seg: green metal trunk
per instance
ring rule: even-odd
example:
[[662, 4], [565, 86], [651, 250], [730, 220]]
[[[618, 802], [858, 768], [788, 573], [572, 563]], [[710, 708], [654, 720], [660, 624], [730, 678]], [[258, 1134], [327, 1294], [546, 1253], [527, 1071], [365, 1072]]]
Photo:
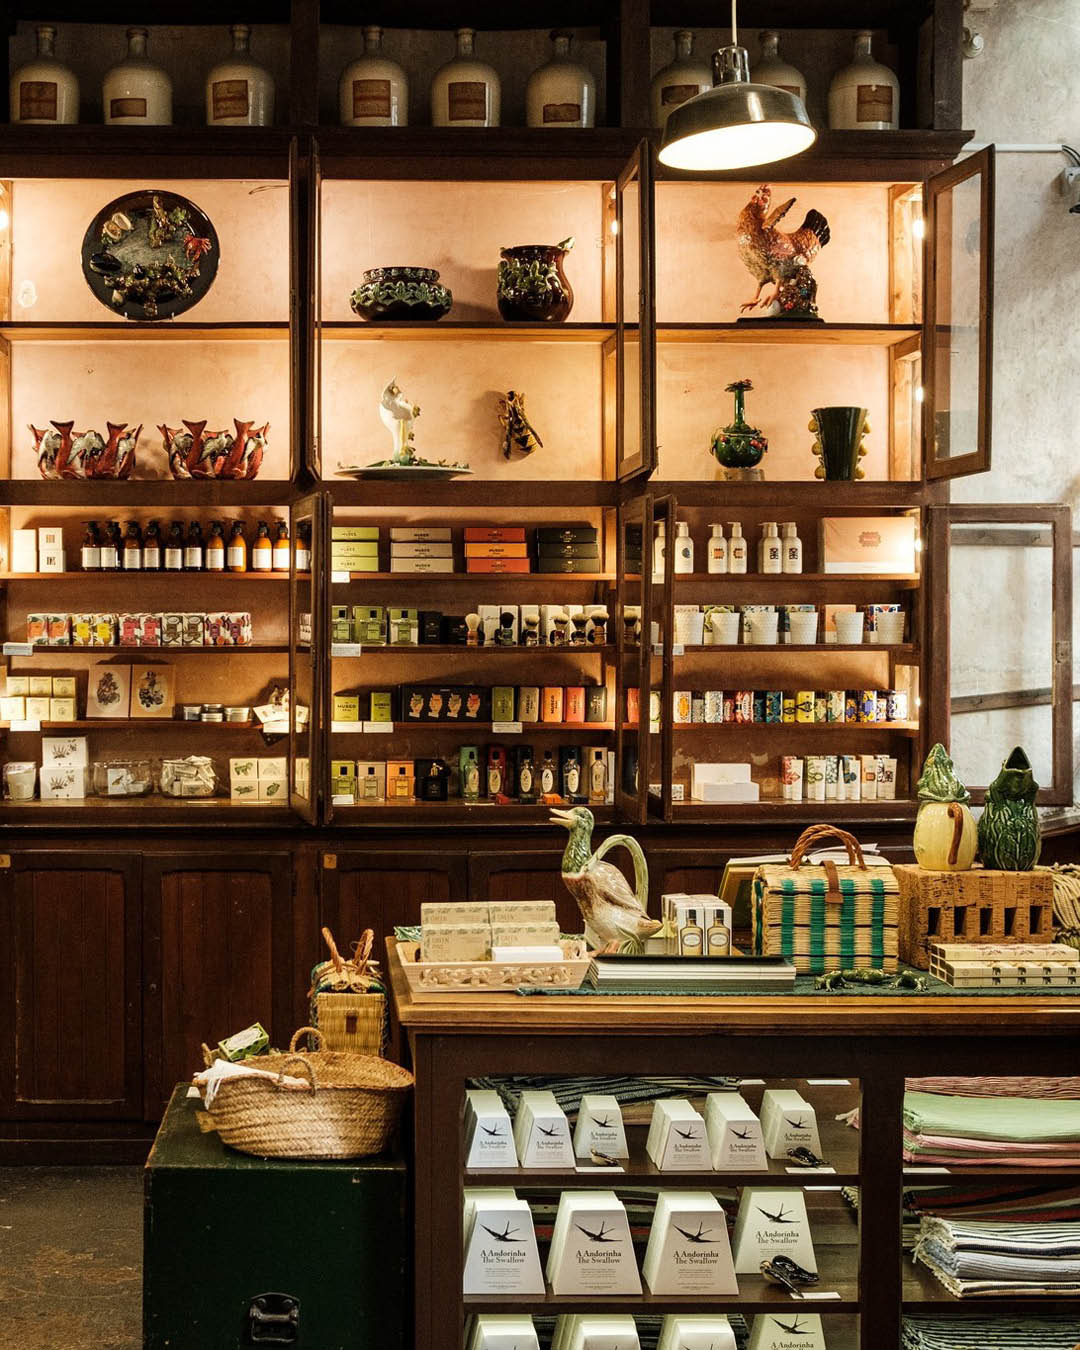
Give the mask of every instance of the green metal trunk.
[[[183, 1085], [176, 1087], [145, 1168], [143, 1321], [145, 1350], [232, 1350], [253, 1345], [294, 1345], [304, 1350], [353, 1350], [357, 1347], [404, 1350], [406, 1334], [410, 1335], [406, 1164], [394, 1154], [345, 1162], [265, 1161], [228, 1149], [214, 1133], [201, 1133], [195, 1117], [200, 1104]], [[254, 1301], [265, 1295], [286, 1295], [292, 1303], [278, 1299]]]

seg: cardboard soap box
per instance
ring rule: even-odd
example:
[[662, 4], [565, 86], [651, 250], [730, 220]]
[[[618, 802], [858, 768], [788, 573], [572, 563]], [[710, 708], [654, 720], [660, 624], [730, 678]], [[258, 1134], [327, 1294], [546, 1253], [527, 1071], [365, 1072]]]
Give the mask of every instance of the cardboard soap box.
[[820, 553], [823, 573], [856, 574], [860, 573], [910, 575], [916, 571], [916, 522], [914, 517], [906, 515], [864, 517], [823, 517], [820, 523]]

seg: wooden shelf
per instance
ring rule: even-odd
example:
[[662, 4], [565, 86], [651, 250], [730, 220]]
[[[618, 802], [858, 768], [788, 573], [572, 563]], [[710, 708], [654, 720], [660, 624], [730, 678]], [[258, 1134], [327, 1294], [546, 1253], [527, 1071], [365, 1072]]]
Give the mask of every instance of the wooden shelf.
[[[739, 643], [735, 644], [684, 645], [681, 652], [675, 651], [675, 657], [708, 654], [713, 655], [745, 653], [826, 654], [834, 652], [845, 653], [877, 653], [917, 657], [920, 649], [911, 643], [891, 644], [864, 643], [859, 644], [826, 643], [804, 644], [779, 642], [772, 644]], [[653, 655], [661, 654], [654, 650]]]
[[578, 323], [508, 322], [492, 318], [489, 322], [445, 319], [429, 322], [396, 321], [380, 322], [360, 320], [322, 324], [320, 331], [324, 341], [510, 341], [536, 343], [571, 343], [599, 345], [614, 337], [615, 329], [613, 325], [601, 323]]
[[289, 339], [289, 322], [200, 323], [164, 320], [159, 322], [123, 322], [105, 323], [9, 321], [0, 324], [0, 339], [15, 343], [51, 343], [64, 342], [91, 343], [119, 341], [280, 341]]
[[[486, 480], [467, 477], [443, 482], [397, 482], [336, 476], [329, 468], [321, 486], [330, 492], [334, 506], [407, 508], [433, 507], [448, 510], [471, 509], [483, 517], [495, 509], [514, 509], [526, 511], [543, 511], [553, 507], [594, 508], [615, 506], [619, 497], [619, 485], [615, 482], [584, 479], [564, 480]], [[326, 454], [326, 464], [340, 460], [341, 454]]]
[[[566, 1311], [659, 1313], [664, 1312], [722, 1310], [739, 1311], [798, 1310], [803, 1305], [785, 1290], [769, 1283], [761, 1275], [739, 1275], [739, 1294], [720, 1297], [652, 1295], [644, 1284], [641, 1295], [613, 1296], [609, 1295], [557, 1296], [548, 1289], [546, 1296], [494, 1295], [465, 1296], [464, 1305], [466, 1313], [530, 1312], [539, 1314]], [[840, 1299], [805, 1304], [807, 1310], [841, 1313], [858, 1311], [857, 1248], [853, 1246], [817, 1247], [816, 1253], [820, 1278], [813, 1291], [832, 1291], [840, 1294]], [[610, 1172], [604, 1187], [612, 1185]], [[720, 1174], [713, 1174], [713, 1186]]]
[[69, 480], [47, 481], [39, 478], [0, 481], [0, 505], [30, 505], [48, 507], [87, 507], [100, 510], [111, 507], [157, 506], [166, 509], [238, 506], [261, 507], [286, 506], [297, 497], [296, 488], [286, 480], [235, 481], [150, 479], [122, 480]]
[[[40, 725], [41, 733], [95, 730], [146, 730], [156, 732], [169, 730], [198, 731], [212, 730], [228, 733], [261, 732], [261, 724], [254, 722], [242, 723], [189, 721], [176, 718], [117, 718], [79, 719], [64, 722], [42, 721]], [[28, 731], [12, 731], [9, 724], [0, 724], [5, 732], [16, 735], [33, 735], [39, 733]]]
[[[451, 825], [547, 826], [565, 836], [565, 829], [550, 819], [551, 807], [547, 805], [482, 801], [469, 803], [458, 800], [427, 803], [410, 800], [404, 802], [384, 801], [333, 807], [333, 825], [385, 824], [394, 826], [435, 825]], [[613, 806], [589, 805], [597, 823], [611, 823], [616, 818]]]
[[[397, 721], [385, 724], [395, 733], [408, 731], [461, 733], [476, 730], [492, 732], [494, 723], [471, 721]], [[615, 729], [612, 723], [563, 723], [542, 722], [538, 723], [523, 723], [521, 733], [501, 732], [496, 734], [503, 735], [526, 736], [547, 734], [560, 735], [567, 733], [612, 733]], [[331, 726], [331, 734], [362, 737], [377, 736], [387, 736], [389, 732], [344, 731], [342, 722], [333, 722]], [[362, 729], [366, 723], [362, 720], [354, 724]]]
[[674, 575], [675, 586], [707, 584], [729, 589], [795, 586], [807, 583], [840, 587], [847, 585], [873, 584], [898, 589], [915, 589], [921, 584], [921, 576], [917, 574], [871, 573], [801, 573], [771, 574], [756, 572], [750, 572], [743, 574], [684, 573]]
[[100, 830], [104, 815], [108, 828], [144, 828], [157, 824], [166, 824], [172, 829], [192, 828], [202, 831], [221, 824], [232, 830], [239, 826], [270, 827], [277, 829], [298, 819], [287, 802], [234, 802], [229, 797], [195, 798], [174, 798], [154, 793], [144, 797], [105, 797], [89, 796], [85, 799], [13, 801], [0, 802], [0, 819], [11, 829], [26, 827], [41, 829], [60, 824]]
[[[919, 723], [910, 721], [896, 722], [830, 722], [796, 723], [756, 722], [672, 723], [672, 730], [676, 736], [688, 735], [745, 733], [762, 734], [782, 733], [789, 734], [821, 734], [829, 737], [850, 734], [874, 734], [879, 733], [915, 737], [919, 734]], [[659, 730], [654, 728], [654, 734], [659, 734]]]
[[290, 649], [287, 643], [252, 643], [230, 646], [144, 646], [132, 647], [115, 644], [107, 646], [56, 645], [36, 644], [29, 657], [5, 657], [8, 661], [16, 659], [24, 660], [37, 655], [85, 655], [100, 659], [107, 656], [129, 656], [141, 660], [151, 657], [202, 656], [230, 656], [238, 654], [248, 654], [287, 653]]
[[590, 654], [607, 655], [615, 651], [614, 644], [598, 645], [575, 645], [528, 647], [517, 644], [506, 646], [485, 645], [479, 646], [470, 646], [463, 644], [363, 644], [360, 657], [330, 655], [336, 660], [361, 660], [373, 655], [432, 654], [450, 654], [491, 658], [508, 655], [512, 656], [527, 655], [535, 658], [541, 653], [576, 656]]
[[916, 480], [874, 481], [825, 481], [811, 477], [804, 480], [788, 480], [753, 482], [729, 481], [722, 479], [696, 480], [649, 480], [648, 487], [657, 496], [674, 495], [682, 508], [711, 505], [750, 508], [818, 510], [825, 514], [884, 509], [911, 511], [940, 491], [936, 486]]
[[770, 1159], [767, 1171], [659, 1171], [646, 1152], [645, 1145], [648, 1126], [627, 1125], [626, 1132], [629, 1154], [622, 1172], [606, 1170], [569, 1171], [565, 1169], [502, 1168], [466, 1169], [464, 1173], [465, 1185], [528, 1188], [532, 1186], [550, 1189], [553, 1185], [560, 1189], [639, 1186], [670, 1188], [707, 1189], [742, 1186], [779, 1185], [794, 1187], [805, 1185], [845, 1186], [859, 1184], [858, 1133], [819, 1109], [818, 1122], [822, 1155], [835, 1170], [831, 1172], [800, 1169], [788, 1172], [786, 1161]]
[[783, 323], [765, 319], [745, 322], [693, 323], [658, 323], [656, 327], [657, 341], [662, 344], [713, 343], [768, 345], [838, 345], [891, 346], [923, 333], [921, 326], [882, 324]]
[[1022, 1310], [1030, 1314], [1074, 1313], [1080, 1323], [1080, 1296], [1026, 1295], [960, 1298], [948, 1292], [924, 1265], [915, 1262], [906, 1253], [903, 1271], [903, 1304], [905, 1311], [918, 1312], [941, 1310], [981, 1313], [995, 1312], [1005, 1314]]
[[[748, 824], [756, 821], [799, 822], [816, 822], [826, 815], [830, 821], [907, 821], [915, 819], [919, 804], [915, 799], [848, 801], [789, 801], [769, 797], [758, 802], [732, 803], [676, 802], [672, 804], [672, 820], [681, 824]], [[927, 1181], [932, 1182], [932, 1174], [926, 1174]]]
[[[204, 571], [121, 571], [79, 571], [22, 573], [0, 572], [0, 584], [8, 582], [45, 582], [64, 585], [123, 580], [136, 584], [166, 580], [175, 585], [179, 580], [198, 578], [200, 584], [206, 580], [225, 582], [229, 584], [255, 581], [287, 583], [291, 578], [288, 572], [247, 572], [243, 573]], [[296, 573], [296, 580], [310, 580], [310, 573]]]
[[616, 574], [608, 572], [586, 573], [472, 573], [460, 572], [446, 573], [352, 572], [350, 576], [350, 583], [334, 583], [339, 585], [369, 582], [399, 582], [431, 584], [462, 583], [485, 588], [493, 582], [513, 585], [538, 583], [543, 584], [581, 584], [614, 583]]

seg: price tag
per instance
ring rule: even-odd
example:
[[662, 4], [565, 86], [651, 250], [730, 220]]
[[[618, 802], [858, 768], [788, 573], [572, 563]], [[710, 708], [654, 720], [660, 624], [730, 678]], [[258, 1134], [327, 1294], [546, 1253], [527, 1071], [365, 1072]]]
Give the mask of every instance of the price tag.
[[348, 643], [331, 643], [331, 656], [334, 658], [348, 658], [361, 656], [362, 652], [362, 644], [350, 642]]
[[347, 721], [333, 720], [331, 726], [332, 732], [336, 734], [358, 734], [362, 732], [364, 728], [364, 724], [359, 721]]
[[809, 1086], [850, 1086], [850, 1080], [846, 1078], [808, 1078], [806, 1081]]
[[394, 728], [394, 724], [390, 722], [367, 721], [362, 724], [365, 734], [389, 734], [393, 732]]
[[814, 1168], [792, 1166], [789, 1166], [784, 1169], [788, 1174], [817, 1174], [831, 1173], [835, 1174], [835, 1168], [831, 1166], [822, 1166]]
[[685, 654], [685, 647], [683, 643], [673, 643], [671, 650], [673, 656], [681, 656]]
[[926, 1174], [951, 1174], [951, 1169], [944, 1166], [905, 1166], [904, 1170], [905, 1174], [911, 1173]]
[[9, 642], [5, 641], [3, 644], [3, 656], [29, 656], [33, 654], [34, 648], [34, 644], [26, 642]]
[[836, 1300], [841, 1300], [841, 1294], [836, 1291], [804, 1291], [797, 1293], [790, 1293], [791, 1298], [801, 1300], [815, 1300], [819, 1301]]
[[348, 584], [351, 580], [351, 573], [348, 571], [335, 570], [331, 572], [331, 584]]
[[610, 1173], [625, 1173], [625, 1168], [621, 1165], [601, 1165], [591, 1164], [585, 1165], [577, 1164], [574, 1169], [577, 1174]]
[[352, 795], [344, 794], [333, 794], [332, 799], [332, 804], [336, 806], [351, 806], [355, 805], [355, 800]]
[[520, 735], [523, 731], [523, 724], [519, 721], [500, 721], [492, 723], [492, 734], [509, 735]]
[[193, 1098], [198, 1099], [201, 1097], [199, 1090], [196, 1086], [193, 1085], [188, 1088], [186, 1095], [189, 1100]]
[[36, 719], [26, 719], [22, 720], [11, 720], [9, 729], [13, 732], [39, 732], [41, 728], [40, 720]]
[[262, 729], [264, 736], [284, 735], [288, 735], [289, 727], [287, 720], [277, 720], [263, 723]]

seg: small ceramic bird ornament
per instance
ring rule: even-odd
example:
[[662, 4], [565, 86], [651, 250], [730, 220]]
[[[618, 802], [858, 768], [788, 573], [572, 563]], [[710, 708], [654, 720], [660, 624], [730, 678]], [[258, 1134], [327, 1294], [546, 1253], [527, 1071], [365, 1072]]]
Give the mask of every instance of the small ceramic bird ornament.
[[[551, 820], [568, 828], [570, 835], [562, 860], [562, 879], [579, 906], [589, 932], [604, 945], [601, 949], [605, 954], [641, 954], [645, 941], [662, 927], [661, 921], [650, 918], [647, 913], [648, 885], [647, 864], [640, 845], [630, 836], [619, 834], [610, 836], [593, 852], [591, 842], [595, 816], [585, 807], [578, 806], [570, 810], [552, 809]], [[603, 859], [605, 854], [618, 845], [626, 846], [634, 861], [635, 885], [632, 889], [621, 871]]]

